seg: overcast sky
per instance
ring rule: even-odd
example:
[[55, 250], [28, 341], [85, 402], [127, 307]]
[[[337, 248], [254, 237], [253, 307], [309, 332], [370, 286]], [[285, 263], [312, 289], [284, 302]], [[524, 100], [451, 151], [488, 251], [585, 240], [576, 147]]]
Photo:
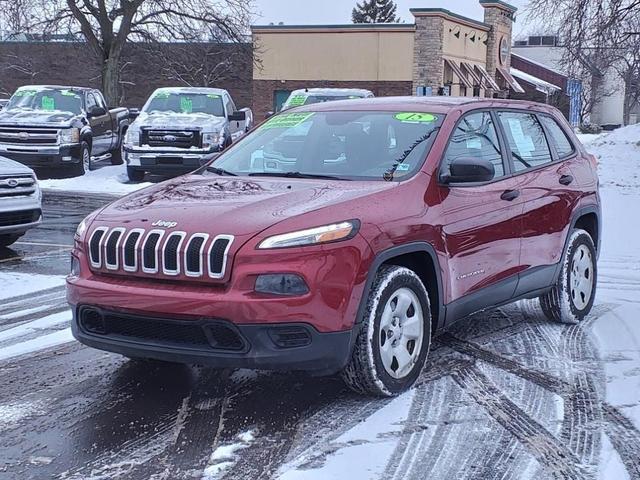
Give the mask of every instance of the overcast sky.
[[[330, 24], [351, 23], [351, 12], [357, 0], [255, 0], [260, 17], [255, 23], [264, 24], [284, 22], [286, 24]], [[413, 23], [413, 17], [409, 11], [410, 8], [431, 7], [445, 8], [455, 13], [479, 20], [483, 20], [483, 9], [477, 0], [395, 0], [398, 7], [398, 13], [404, 22]], [[520, 15], [516, 24], [514, 31], [516, 35], [524, 30], [524, 16], [521, 12], [528, 0], [512, 0], [510, 3], [519, 8]]]

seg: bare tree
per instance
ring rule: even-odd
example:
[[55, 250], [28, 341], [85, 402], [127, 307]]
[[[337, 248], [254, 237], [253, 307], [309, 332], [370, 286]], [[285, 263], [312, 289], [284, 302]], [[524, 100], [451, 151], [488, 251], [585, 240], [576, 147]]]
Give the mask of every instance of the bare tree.
[[583, 121], [587, 115], [597, 111], [603, 97], [613, 94], [605, 88], [605, 80], [607, 73], [617, 62], [621, 39], [620, 25], [625, 19], [640, 15], [640, 0], [530, 0], [527, 8], [529, 17], [544, 21], [548, 25], [553, 25], [562, 40], [563, 52], [563, 63], [566, 71], [571, 76], [582, 80], [584, 89]]
[[91, 53], [101, 65], [101, 81], [103, 93], [111, 105], [116, 104], [121, 97], [121, 78], [123, 49], [128, 42], [154, 42], [161, 41], [194, 42], [206, 40], [208, 30], [214, 27], [222, 31], [231, 43], [245, 43], [251, 21], [252, 0], [19, 0], [29, 12], [21, 16], [22, 28], [48, 33], [80, 33], [85, 40]]

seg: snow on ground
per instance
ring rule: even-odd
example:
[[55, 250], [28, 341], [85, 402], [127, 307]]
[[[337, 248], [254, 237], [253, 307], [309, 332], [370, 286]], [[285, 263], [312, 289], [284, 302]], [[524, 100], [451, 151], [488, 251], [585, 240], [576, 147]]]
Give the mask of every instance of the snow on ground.
[[224, 473], [238, 461], [238, 452], [243, 449], [247, 448], [254, 440], [254, 434], [251, 430], [238, 435], [235, 443], [220, 446], [214, 450], [210, 457], [208, 464], [203, 473], [202, 480], [216, 480], [223, 477]]
[[94, 193], [116, 195], [124, 195], [148, 186], [153, 184], [147, 182], [139, 183], [130, 183], [123, 165], [118, 166], [106, 166], [86, 173], [82, 177], [78, 177], [63, 179], [48, 179], [39, 181], [41, 188], [46, 189], [60, 191], [86, 193]]
[[15, 272], [0, 272], [0, 301], [12, 297], [20, 296], [58, 286], [64, 285], [64, 277], [60, 276], [40, 275]]

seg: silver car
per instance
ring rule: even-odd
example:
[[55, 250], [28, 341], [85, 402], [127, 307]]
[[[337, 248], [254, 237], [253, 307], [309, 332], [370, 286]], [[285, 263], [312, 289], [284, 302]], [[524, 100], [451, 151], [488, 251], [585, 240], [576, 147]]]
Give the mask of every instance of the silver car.
[[0, 247], [10, 246], [30, 229], [38, 226], [42, 219], [42, 194], [33, 171], [29, 168], [21, 164], [0, 156]]

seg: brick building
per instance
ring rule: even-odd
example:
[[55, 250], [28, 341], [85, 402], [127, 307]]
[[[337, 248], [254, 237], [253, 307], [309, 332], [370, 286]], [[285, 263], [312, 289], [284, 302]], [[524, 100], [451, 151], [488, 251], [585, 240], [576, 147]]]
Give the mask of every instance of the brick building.
[[362, 24], [317, 26], [311, 25], [280, 25], [254, 26], [252, 29], [256, 60], [253, 71], [253, 103], [256, 116], [260, 118], [270, 111], [277, 110], [291, 91], [301, 88], [325, 87], [366, 88], [378, 96], [401, 95], [509, 96], [513, 93], [524, 94], [525, 90], [511, 74], [511, 52], [512, 28], [515, 18], [516, 8], [500, 0], [479, 0], [484, 9], [484, 21], [478, 21], [441, 8], [419, 8], [410, 10], [416, 22], [412, 24]]

